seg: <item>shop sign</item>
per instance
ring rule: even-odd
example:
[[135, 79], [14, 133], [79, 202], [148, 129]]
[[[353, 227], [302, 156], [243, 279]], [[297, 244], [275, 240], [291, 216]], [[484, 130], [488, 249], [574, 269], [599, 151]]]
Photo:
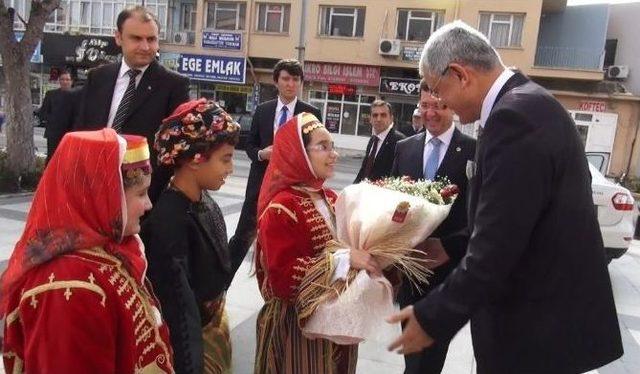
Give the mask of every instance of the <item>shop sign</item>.
[[339, 129], [341, 117], [341, 103], [328, 102], [327, 105], [325, 122], [324, 123], [325, 127], [329, 132], [334, 133], [339, 133]]
[[600, 101], [594, 101], [588, 100], [586, 101], [581, 101], [580, 105], [579, 106], [579, 110], [585, 111], [604, 112], [607, 110], [606, 102]]
[[403, 61], [412, 62], [416, 62], [420, 60], [422, 53], [423, 47], [421, 46], [404, 46], [403, 48], [402, 55], [402, 59]]
[[416, 79], [395, 78], [389, 77], [382, 77], [380, 81], [379, 92], [385, 94], [390, 94], [408, 96], [419, 96], [420, 86], [420, 80]]
[[202, 34], [202, 48], [209, 48], [229, 50], [242, 50], [242, 34], [238, 33], [222, 32], [216, 32], [204, 31]]
[[356, 87], [352, 85], [340, 84], [329, 84], [328, 86], [328, 90], [329, 94], [335, 94], [342, 95], [351, 96], [356, 94]]
[[234, 57], [181, 54], [178, 67], [178, 72], [196, 80], [231, 83], [245, 84], [246, 63], [245, 58]]
[[305, 62], [304, 67], [304, 72], [305, 80], [310, 81], [314, 81], [327, 83], [340, 84], [370, 86], [377, 86], [380, 78], [380, 68], [375, 66], [356, 65], [314, 62]]
[[227, 92], [235, 93], [250, 94], [254, 91], [252, 86], [242, 85], [217, 84], [216, 84], [215, 89], [216, 91]]
[[86, 67], [94, 67], [106, 63], [116, 62], [120, 60], [121, 50], [117, 45], [113, 37], [100, 36], [66, 35], [45, 33], [43, 37], [43, 44], [42, 49], [45, 63], [49, 65], [70, 65]]

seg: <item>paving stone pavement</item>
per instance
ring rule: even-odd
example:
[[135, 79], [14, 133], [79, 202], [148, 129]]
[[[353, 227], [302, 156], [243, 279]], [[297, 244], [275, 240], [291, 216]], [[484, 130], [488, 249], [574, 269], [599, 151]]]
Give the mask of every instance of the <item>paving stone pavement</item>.
[[[613, 285], [625, 350], [625, 355], [619, 360], [588, 374], [640, 374], [640, 243], [635, 241], [629, 253], [612, 263], [609, 268]], [[250, 252], [237, 274], [227, 294], [227, 310], [232, 331], [234, 373], [241, 374], [252, 373], [255, 344], [255, 325], [257, 313], [263, 302], [258, 290], [255, 277], [251, 276], [251, 254]], [[0, 272], [4, 269], [8, 258], [23, 229], [27, 213], [30, 206], [31, 196], [6, 197], [0, 195]], [[212, 194], [224, 212], [229, 236], [234, 232], [240, 214], [249, 168], [249, 161], [244, 152], [238, 151], [234, 157], [235, 171], [221, 190]], [[391, 374], [402, 373], [404, 367], [402, 357], [386, 351], [385, 346], [393, 339], [389, 335], [386, 341], [376, 342], [366, 342], [361, 345], [357, 373], [362, 374]], [[443, 374], [475, 374], [475, 366], [468, 325], [458, 333], [451, 343]], [[328, 185], [338, 190], [352, 182], [362, 159], [346, 157], [340, 161], [336, 177]], [[0, 374], [5, 373], [0, 364]]]

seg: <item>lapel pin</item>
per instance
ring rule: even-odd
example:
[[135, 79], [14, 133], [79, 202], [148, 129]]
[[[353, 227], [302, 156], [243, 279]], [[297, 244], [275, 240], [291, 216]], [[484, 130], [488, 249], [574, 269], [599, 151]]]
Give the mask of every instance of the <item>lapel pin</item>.
[[458, 146], [456, 149], [456, 152], [460, 152], [461, 150], [460, 146], [459, 148]]
[[150, 90], [153, 88], [150, 86], [148, 86], [147, 89]]

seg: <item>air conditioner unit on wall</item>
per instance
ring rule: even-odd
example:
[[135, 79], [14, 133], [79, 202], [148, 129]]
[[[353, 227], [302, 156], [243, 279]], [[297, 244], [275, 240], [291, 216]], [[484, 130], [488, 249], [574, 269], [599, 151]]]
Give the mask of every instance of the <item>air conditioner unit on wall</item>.
[[184, 45], [188, 44], [188, 32], [184, 31], [180, 31], [182, 32], [174, 32], [171, 40], [173, 44], [177, 44]]
[[629, 74], [629, 67], [625, 65], [612, 65], [607, 68], [607, 70], [606, 74], [607, 78], [618, 79], [624, 79], [628, 78]]
[[401, 45], [400, 40], [394, 39], [381, 39], [379, 43], [379, 51], [378, 51], [380, 55], [389, 56], [400, 56], [400, 49]]

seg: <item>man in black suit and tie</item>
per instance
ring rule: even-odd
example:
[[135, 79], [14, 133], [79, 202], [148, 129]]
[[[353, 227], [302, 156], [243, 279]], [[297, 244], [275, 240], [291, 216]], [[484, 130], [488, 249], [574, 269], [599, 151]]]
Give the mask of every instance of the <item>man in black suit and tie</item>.
[[[420, 64], [421, 71], [433, 95], [458, 114], [462, 123], [471, 123], [479, 119], [482, 132], [478, 140], [475, 163], [468, 168], [470, 179], [468, 198], [470, 236], [466, 255], [444, 282], [413, 306], [404, 309], [388, 320], [406, 322], [404, 333], [389, 347], [406, 354], [421, 350], [437, 341], [448, 341], [470, 320], [478, 374], [529, 374], [582, 373], [607, 364], [622, 355], [622, 345], [610, 280], [605, 260], [602, 240], [593, 204], [590, 175], [582, 143], [571, 117], [551, 94], [519, 73], [508, 70], [485, 36], [461, 21], [456, 21], [439, 29], [429, 39], [424, 48]], [[435, 240], [432, 249], [442, 245]]]
[[[134, 134], [147, 137], [149, 144], [153, 144], [156, 133], [163, 119], [169, 116], [178, 105], [189, 100], [189, 79], [166, 69], [156, 61], [156, 55], [159, 49], [159, 25], [155, 16], [143, 7], [137, 6], [122, 11], [118, 16], [115, 37], [116, 42], [122, 49], [122, 62], [109, 64], [93, 69], [89, 72], [87, 81], [83, 89], [83, 101], [76, 128], [81, 130], [111, 127], [119, 133]], [[166, 186], [172, 173], [170, 169], [157, 166], [156, 152], [152, 149], [152, 160], [154, 167], [149, 195], [153, 203]]]
[[311, 105], [297, 98], [304, 76], [302, 66], [299, 61], [292, 59], [282, 59], [274, 66], [273, 79], [278, 89], [278, 97], [258, 105], [253, 116], [250, 132], [246, 142], [246, 153], [252, 161], [246, 189], [245, 198], [236, 230], [234, 236], [230, 239], [229, 248], [232, 253], [246, 253], [256, 237], [257, 213], [257, 201], [262, 182], [271, 154], [274, 136], [282, 125], [294, 116], [303, 112], [308, 112], [313, 114], [322, 122], [322, 116], [319, 110]]
[[393, 163], [396, 143], [400, 140], [405, 138], [405, 135], [396, 130], [393, 125], [394, 118], [391, 105], [387, 102], [383, 100], [375, 100], [371, 105], [370, 121], [372, 126], [372, 135], [365, 151], [365, 157], [354, 183], [358, 183], [365, 179], [373, 181], [381, 179], [390, 176]]
[[[434, 180], [439, 177], [445, 177], [459, 187], [459, 193], [448, 216], [433, 234], [431, 238], [439, 238], [449, 259], [446, 263], [434, 269], [428, 284], [421, 285], [422, 294], [407, 281], [403, 281], [398, 294], [398, 300], [402, 308], [413, 304], [442, 282], [458, 264], [465, 254], [468, 240], [466, 208], [467, 177], [466, 172], [467, 163], [474, 160], [476, 140], [462, 133], [453, 125], [453, 111], [430, 95], [428, 87], [424, 79], [421, 83], [421, 90], [419, 106], [426, 131], [397, 142], [392, 172], [394, 177], [407, 176], [415, 180], [420, 179]], [[442, 370], [450, 341], [440, 341], [420, 352], [405, 356], [405, 374], [438, 374]]]
[[72, 74], [68, 71], [62, 71], [58, 78], [59, 88], [47, 91], [43, 100], [42, 105], [38, 111], [38, 115], [45, 128], [44, 136], [47, 140], [47, 156], [46, 161], [48, 162], [52, 156], [64, 133], [60, 129], [62, 120], [59, 113], [67, 103], [65, 99], [66, 94], [72, 89], [73, 83]]

